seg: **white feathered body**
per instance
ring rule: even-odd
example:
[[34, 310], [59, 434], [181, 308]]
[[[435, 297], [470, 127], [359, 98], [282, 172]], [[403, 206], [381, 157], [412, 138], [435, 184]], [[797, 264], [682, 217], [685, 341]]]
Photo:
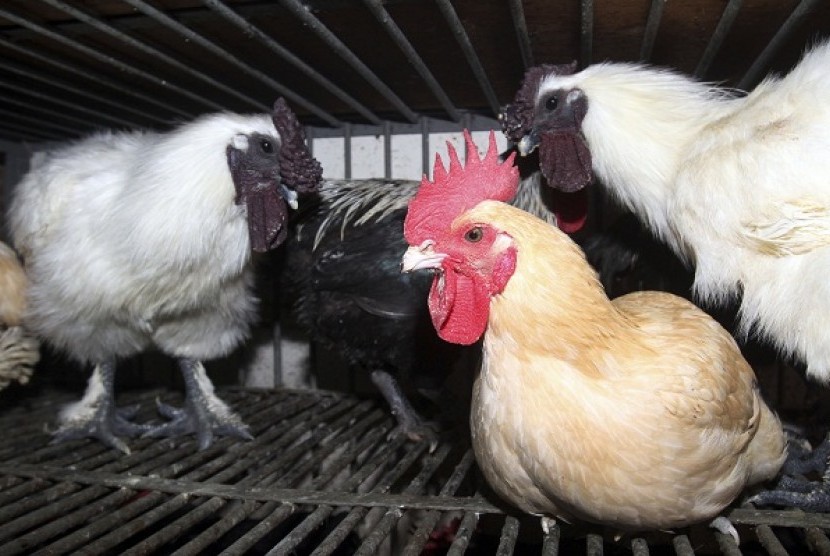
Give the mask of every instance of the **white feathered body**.
[[19, 184], [9, 214], [14, 244], [23, 255], [31, 283], [26, 324], [80, 361], [97, 361], [136, 354], [151, 344], [173, 356], [207, 360], [229, 353], [247, 334], [256, 314], [250, 244], [245, 208], [234, 203], [236, 194], [226, 158], [225, 146], [252, 131], [277, 136], [270, 116], [210, 115], [166, 133], [101, 133], [52, 152], [36, 155], [32, 169]]
[[787, 353], [806, 361], [810, 377], [830, 381], [830, 155], [830, 42], [813, 48], [785, 78], [768, 78], [745, 97], [666, 71], [625, 64], [598, 64], [573, 75], [547, 77], [541, 84], [539, 95], [550, 89], [578, 87], [587, 95], [588, 109], [581, 128], [590, 148], [594, 172], [618, 200], [641, 216], [659, 236], [696, 266], [695, 290], [702, 298], [716, 301], [742, 292], [741, 320], [744, 333], [755, 329]]

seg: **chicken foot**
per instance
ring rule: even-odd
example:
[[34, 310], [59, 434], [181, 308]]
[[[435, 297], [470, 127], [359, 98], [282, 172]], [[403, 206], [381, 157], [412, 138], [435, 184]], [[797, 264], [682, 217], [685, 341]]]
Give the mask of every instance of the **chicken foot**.
[[115, 407], [114, 384], [115, 364], [112, 360], [96, 364], [88, 383], [83, 399], [68, 406], [61, 412], [59, 429], [53, 434], [53, 443], [83, 438], [95, 438], [105, 444], [126, 454], [130, 453], [129, 447], [117, 436], [137, 437], [149, 431], [149, 426], [135, 424], [130, 421], [137, 413], [139, 406], [135, 405], [119, 409]]
[[424, 420], [412, 406], [395, 378], [386, 371], [376, 370], [371, 373], [371, 380], [379, 390], [390, 407], [392, 413], [398, 423], [398, 430], [413, 441], [430, 440], [430, 453], [437, 447], [438, 439], [437, 430], [433, 424]]
[[830, 477], [825, 476], [821, 481], [811, 481], [806, 479], [787, 476], [781, 478], [774, 489], [761, 492], [749, 498], [747, 501], [757, 506], [777, 506], [800, 509], [807, 512], [814, 512], [823, 513], [830, 512]]
[[[760, 492], [747, 500], [756, 505], [773, 505], [800, 509], [804, 511], [825, 513], [830, 511], [830, 470], [827, 465], [830, 454], [830, 435], [820, 445], [810, 452], [798, 448], [791, 442], [789, 446], [790, 453], [782, 469], [782, 474], [775, 486], [770, 490]], [[819, 481], [807, 479], [803, 476], [812, 472], [820, 472], [823, 478]]]
[[253, 438], [246, 425], [214, 392], [214, 388], [201, 361], [183, 358], [178, 361], [185, 384], [185, 404], [183, 408], [176, 408], [161, 402], [157, 402], [160, 413], [171, 421], [149, 429], [144, 435], [150, 437], [171, 437], [195, 433], [200, 451], [206, 449], [212, 444], [215, 435], [235, 436], [247, 440]]
[[802, 443], [791, 440], [788, 443], [788, 456], [782, 468], [781, 475], [806, 475], [812, 472], [824, 475], [830, 455], [830, 434], [822, 443], [814, 449], [805, 448]]

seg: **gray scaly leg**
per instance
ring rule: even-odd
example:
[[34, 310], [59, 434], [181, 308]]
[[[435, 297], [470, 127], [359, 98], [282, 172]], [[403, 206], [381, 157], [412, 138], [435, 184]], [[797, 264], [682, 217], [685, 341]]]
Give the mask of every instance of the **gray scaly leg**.
[[149, 427], [129, 422], [138, 410], [138, 405], [116, 410], [114, 399], [114, 387], [115, 365], [111, 360], [96, 365], [88, 382], [86, 391], [82, 399], [66, 407], [61, 412], [59, 429], [53, 434], [53, 443], [82, 438], [95, 438], [107, 445], [128, 454], [130, 450], [118, 436], [136, 437], [146, 432]]
[[159, 411], [170, 421], [148, 431], [144, 436], [159, 437], [170, 437], [196, 433], [199, 449], [206, 449], [212, 444], [214, 435], [234, 436], [248, 440], [253, 438], [245, 424], [214, 392], [214, 387], [201, 362], [189, 359], [180, 359], [179, 364], [184, 381], [186, 397], [184, 408], [175, 408], [159, 402]]
[[371, 379], [389, 405], [392, 413], [398, 422], [400, 431], [413, 441], [430, 440], [430, 451], [434, 451], [438, 443], [438, 436], [435, 425], [425, 421], [412, 406], [395, 378], [385, 371], [378, 370], [371, 372]]

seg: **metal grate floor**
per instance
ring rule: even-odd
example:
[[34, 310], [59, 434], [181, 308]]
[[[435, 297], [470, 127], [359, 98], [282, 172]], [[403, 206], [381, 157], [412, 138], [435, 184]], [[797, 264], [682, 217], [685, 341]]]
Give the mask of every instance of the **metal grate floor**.
[[[62, 394], [48, 395], [2, 412], [0, 422], [0, 554], [317, 554], [452, 554], [591, 554], [678, 554], [770, 554], [830, 554], [830, 516], [790, 511], [761, 511], [748, 508], [734, 509], [729, 516], [742, 535], [740, 548], [730, 538], [703, 527], [683, 531], [632, 536], [616, 541], [601, 537], [596, 530], [578, 531], [566, 525], [543, 536], [537, 518], [507, 515], [475, 491], [478, 482], [472, 453], [463, 440], [442, 442], [431, 454], [426, 443], [411, 443], [392, 433], [395, 424], [381, 405], [349, 396], [326, 392], [229, 389], [221, 394], [251, 426], [256, 439], [249, 442], [220, 438], [210, 449], [198, 452], [192, 439], [130, 441], [133, 451], [128, 457], [87, 440], [51, 445], [44, 425], [52, 422], [60, 406], [74, 399]], [[151, 419], [156, 397], [171, 403], [182, 403], [175, 393], [153, 391], [122, 395], [119, 404], [142, 404], [140, 419]]]

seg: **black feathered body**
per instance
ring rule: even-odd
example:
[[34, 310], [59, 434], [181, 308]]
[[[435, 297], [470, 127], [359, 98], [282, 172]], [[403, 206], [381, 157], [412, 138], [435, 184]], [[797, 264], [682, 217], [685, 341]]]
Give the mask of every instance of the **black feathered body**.
[[292, 300], [294, 317], [314, 341], [338, 355], [349, 365], [368, 370], [385, 370], [405, 382], [414, 377], [416, 386], [432, 389], [438, 386], [461, 354], [462, 348], [443, 341], [435, 334], [424, 300], [433, 278], [426, 274], [400, 274], [400, 258], [406, 247], [402, 232], [407, 203], [417, 188], [419, 182], [394, 180], [326, 181], [322, 186], [318, 204], [302, 216], [294, 234], [286, 246], [286, 261], [281, 292], [285, 299]]

